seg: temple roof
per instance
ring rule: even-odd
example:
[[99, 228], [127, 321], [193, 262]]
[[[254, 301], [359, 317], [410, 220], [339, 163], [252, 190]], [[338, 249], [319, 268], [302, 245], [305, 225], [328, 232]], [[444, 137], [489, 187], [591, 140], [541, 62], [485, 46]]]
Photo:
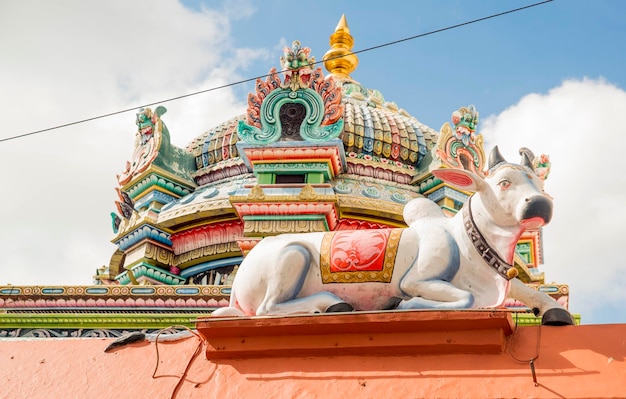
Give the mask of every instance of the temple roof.
[[[338, 137], [343, 142], [345, 151], [348, 157], [364, 159], [375, 162], [390, 163], [412, 170], [417, 169], [427, 153], [435, 145], [438, 132], [422, 123], [392, 102], [387, 102], [379, 90], [368, 88], [352, 79], [350, 75], [358, 65], [358, 57], [351, 53], [354, 40], [350, 33], [345, 16], [342, 16], [334, 32], [330, 37], [331, 49], [325, 54], [323, 63], [329, 74], [324, 80], [332, 79], [340, 89], [340, 103], [344, 111], [343, 118], [343, 127]], [[190, 142], [186, 149], [195, 157], [197, 170], [195, 176], [198, 184], [205, 184], [216, 179], [203, 177], [203, 171], [210, 172], [230, 161], [230, 164], [240, 156], [235, 145], [240, 139], [236, 131], [240, 121], [249, 121], [250, 106], [247, 115], [240, 115], [225, 122], [200, 135]], [[269, 78], [267, 83], [257, 79], [257, 91], [263, 85], [262, 90], [271, 90], [278, 84], [275, 80], [281, 77]], [[300, 51], [300, 55], [306, 52], [307, 68], [316, 64], [313, 57], [308, 57], [310, 50], [300, 46], [298, 41], [297, 46], [293, 51]], [[287, 67], [280, 72], [286, 72], [285, 82], [289, 81], [289, 71]], [[232, 177], [232, 170], [223, 177]], [[241, 169], [242, 175], [246, 171]]]

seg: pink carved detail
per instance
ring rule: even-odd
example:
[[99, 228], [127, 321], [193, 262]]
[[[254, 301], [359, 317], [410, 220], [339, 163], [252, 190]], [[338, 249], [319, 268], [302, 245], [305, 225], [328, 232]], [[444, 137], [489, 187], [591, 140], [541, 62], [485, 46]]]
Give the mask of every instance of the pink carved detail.
[[247, 157], [251, 163], [272, 161], [273, 160], [295, 160], [299, 161], [312, 160], [330, 160], [333, 168], [333, 173], [337, 174], [341, 173], [342, 167], [338, 148], [334, 147], [319, 147], [315, 148], [247, 148], [244, 150]]
[[221, 244], [235, 241], [238, 238], [243, 236], [243, 223], [240, 221], [226, 222], [202, 226], [179, 233], [172, 234], [170, 238], [172, 245], [173, 252], [177, 255], [197, 249], [216, 244]]
[[204, 174], [198, 175], [195, 179], [197, 184], [202, 185], [236, 176], [241, 175], [248, 173], [248, 169], [246, 165], [242, 163], [243, 164], [228, 163], [230, 164], [218, 164], [214, 165], [208, 170]]
[[260, 78], [256, 80], [256, 94], [249, 93], [248, 98], [248, 106], [246, 118], [247, 124], [261, 129], [261, 122], [260, 111], [261, 105], [266, 96], [272, 91], [280, 87], [281, 82], [276, 70], [276, 68], [272, 68], [268, 77], [264, 82]]
[[316, 68], [310, 87], [321, 95], [324, 105], [324, 116], [321, 125], [329, 125], [334, 123], [342, 117], [344, 113], [344, 107], [341, 102], [342, 94], [341, 88], [337, 86], [336, 82], [332, 76], [324, 79], [321, 68]]
[[[393, 144], [392, 146], [391, 155], [392, 159], [398, 159], [400, 154], [400, 145], [398, 144]], [[394, 140], [396, 136], [394, 136]]]
[[379, 179], [396, 182], [402, 184], [409, 184], [412, 177], [409, 173], [411, 171], [407, 169], [407, 173], [406, 174], [399, 171], [393, 171], [382, 167], [378, 167], [374, 165], [365, 165], [358, 163], [347, 162], [347, 173], [361, 176], [372, 177]]
[[305, 202], [299, 203], [234, 203], [233, 206], [241, 217], [251, 215], [316, 215], [323, 214], [330, 229], [334, 231], [337, 221], [337, 213], [334, 204], [327, 203]]
[[[400, 135], [398, 129], [398, 128], [394, 119], [390, 114], [386, 113], [385, 112], [385, 116], [389, 124], [392, 136], [392, 143], [397, 144], [401, 143], [400, 142]], [[399, 148], [395, 149], [392, 146], [392, 153], [391, 155], [392, 159], [397, 160], [397, 159], [399, 155]]]
[[[437, 154], [444, 164], [454, 168], [458, 168], [463, 169], [466, 164], [469, 170], [481, 176], [486, 174], [474, 165], [474, 155], [468, 150], [464, 148], [456, 148], [456, 158], [454, 158], [450, 155], [452, 152], [451, 148], [452, 144], [458, 141], [456, 138], [452, 137], [445, 143], [445, 152], [440, 149], [437, 149]], [[476, 149], [476, 153], [480, 155], [480, 152], [474, 144], [470, 143], [469, 146]], [[465, 157], [468, 162], [464, 163], [461, 162], [461, 157]], [[483, 160], [479, 159], [479, 165], [483, 165]]]
[[335, 230], [350, 230], [373, 229], [387, 229], [393, 227], [380, 223], [371, 222], [367, 221], [352, 219], [343, 219], [339, 221], [339, 222]]
[[249, 239], [241, 239], [237, 240], [237, 243], [244, 256], [248, 254], [252, 248], [258, 244], [261, 240], [260, 238], [258, 239], [251, 238]]

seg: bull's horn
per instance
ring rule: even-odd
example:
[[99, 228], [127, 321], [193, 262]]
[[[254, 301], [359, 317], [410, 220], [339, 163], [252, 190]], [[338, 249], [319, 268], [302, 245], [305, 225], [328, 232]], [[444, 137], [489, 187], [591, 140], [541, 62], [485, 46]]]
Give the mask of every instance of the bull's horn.
[[533, 163], [526, 153], [522, 154], [522, 160], [521, 165], [527, 167], [532, 170], [534, 171], [534, 167]]
[[519, 152], [522, 157], [521, 161], [521, 165], [529, 168], [534, 171], [533, 161], [535, 157], [532, 151], [525, 147], [521, 147], [523, 148], [520, 148]]
[[489, 157], [488, 168], [491, 169], [498, 164], [506, 161], [505, 159], [500, 152], [498, 146], [495, 146], [490, 153]]

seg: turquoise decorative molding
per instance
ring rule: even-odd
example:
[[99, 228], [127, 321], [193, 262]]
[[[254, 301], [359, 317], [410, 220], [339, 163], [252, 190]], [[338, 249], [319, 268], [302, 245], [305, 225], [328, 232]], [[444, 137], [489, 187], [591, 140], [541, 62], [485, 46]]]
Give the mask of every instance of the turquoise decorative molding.
[[135, 245], [145, 239], [151, 239], [160, 243], [167, 245], [171, 247], [172, 243], [170, 239], [170, 235], [151, 225], [144, 224], [126, 235], [114, 243], [122, 250], [125, 250]]
[[301, 173], [306, 174], [315, 173], [319, 173], [324, 176], [326, 181], [332, 180], [331, 169], [329, 164], [325, 162], [286, 162], [284, 163], [269, 163], [265, 164], [261, 163], [255, 165], [254, 171], [256, 174], [267, 173], [278, 174]]
[[172, 180], [154, 173], [150, 173], [149, 175], [126, 190], [129, 195], [134, 199], [147, 190], [154, 186], [159, 187], [173, 194], [180, 196], [184, 196], [192, 192], [193, 188], [190, 186], [183, 185], [179, 182], [172, 181]]
[[91, 295], [106, 295], [110, 292], [109, 291], [107, 288], [103, 287], [99, 287], [93, 288], [87, 288], [86, 290], [86, 294]]
[[[155, 285], [149, 286], [98, 285], [94, 286], [18, 286], [12, 287], [0, 286], [0, 308], [9, 312], [13, 309], [34, 308], [48, 309], [57, 308], [69, 309], [74, 312], [96, 306], [98, 311], [108, 311], [107, 308], [120, 306], [115, 302], [102, 302], [102, 300], [115, 299], [113, 300], [123, 299], [124, 305], [140, 307], [147, 306], [144, 301], [142, 305], [136, 302], [139, 298], [145, 301], [146, 297], [177, 300], [182, 295], [197, 295], [194, 299], [205, 298], [212, 298], [219, 300], [226, 298], [230, 295], [230, 286], [202, 285], [181, 285], [177, 286]], [[210, 264], [216, 267], [241, 263], [243, 257], [237, 257], [209, 262], [204, 266]], [[83, 300], [83, 302], [66, 302], [70, 300]], [[187, 302], [187, 307], [192, 306]]]
[[443, 183], [442, 181], [434, 176], [431, 175], [430, 177], [423, 181], [419, 184], [419, 190], [420, 194], [422, 194]]
[[362, 194], [366, 197], [376, 199], [381, 197], [381, 193], [376, 188], [372, 187], [366, 187], [363, 191], [362, 189]]
[[156, 290], [152, 287], [134, 287], [132, 288], [131, 289], [131, 294], [140, 295], [154, 295]]
[[179, 287], [175, 289], [175, 293], [179, 295], [197, 295], [200, 293], [200, 289], [197, 287]]
[[59, 287], [60, 288], [43, 288], [41, 292], [44, 295], [57, 295], [62, 294], [64, 293], [64, 289]]
[[[154, 280], [167, 285], [181, 285], [185, 283], [185, 278], [175, 275], [155, 266], [142, 262], [131, 268], [131, 271], [136, 279], [144, 277]], [[128, 271], [125, 271], [114, 278], [121, 284], [125, 285], [132, 283], [129, 274], [128, 276]]]
[[261, 106], [260, 115], [262, 129], [246, 124], [242, 119], [238, 125], [238, 136], [245, 142], [260, 145], [269, 144], [279, 140], [282, 133], [282, 127], [280, 121], [280, 110], [283, 105], [289, 103], [296, 103], [304, 106], [306, 113], [300, 129], [300, 136], [307, 141], [323, 141], [338, 138], [343, 129], [343, 118], [330, 125], [320, 126], [324, 116], [324, 104], [320, 95], [313, 90], [308, 88], [295, 91], [283, 88], [274, 90], [266, 97]]
[[427, 195], [427, 198], [433, 200], [431, 201], [437, 202], [444, 198], [450, 198], [461, 203], [465, 203], [468, 197], [469, 196], [456, 190], [446, 186], [442, 186], [442, 187]]
[[177, 199], [177, 197], [172, 196], [156, 190], [154, 190], [139, 199], [135, 202], [135, 209], [140, 209], [149, 205], [153, 202], [157, 202], [161, 204], [167, 204]]
[[402, 204], [406, 204], [409, 200], [405, 195], [398, 193], [394, 193], [390, 195], [390, 199], [395, 202], [398, 203]]
[[349, 195], [354, 197], [361, 196], [365, 198], [371, 198], [386, 201], [391, 201], [400, 204], [405, 204], [411, 200], [420, 196], [417, 191], [416, 187], [407, 188], [407, 185], [401, 185], [390, 182], [387, 184], [344, 177], [340, 177], [333, 180], [334, 185], [333, 188], [335, 193], [339, 195]]

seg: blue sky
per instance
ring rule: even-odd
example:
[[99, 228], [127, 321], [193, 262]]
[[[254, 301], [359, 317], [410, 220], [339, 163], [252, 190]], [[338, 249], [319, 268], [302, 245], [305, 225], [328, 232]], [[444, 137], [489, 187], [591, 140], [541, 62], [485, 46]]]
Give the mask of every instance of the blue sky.
[[[368, 87], [381, 90], [388, 100], [394, 101], [428, 125], [437, 128], [449, 117], [450, 109], [459, 104], [475, 104], [484, 116], [499, 113], [529, 92], [545, 92], [569, 78], [602, 78], [621, 87], [626, 87], [626, 77], [622, 67], [626, 64], [626, 52], [622, 51], [619, 38], [626, 38], [626, 25], [623, 20], [626, 5], [619, 1], [556, 1], [500, 17], [359, 54], [360, 66], [351, 76]], [[329, 47], [328, 38], [344, 12], [355, 40], [355, 51], [406, 38], [536, 3], [532, 1], [388, 1], [382, 6], [380, 1], [342, 1], [290, 2], [272, 0], [248, 3], [254, 11], [248, 11], [232, 23], [232, 35], [234, 46], [273, 49], [282, 41], [300, 40], [320, 60]], [[264, 73], [276, 64], [276, 57], [271, 57], [242, 69], [246, 77]], [[183, 2], [196, 10], [216, 3], [213, 1], [199, 2]], [[242, 2], [220, 2], [224, 10]], [[247, 85], [244, 95], [251, 89]]]
[[[379, 89], [387, 101], [392, 101], [437, 131], [459, 107], [474, 104], [482, 116], [478, 131], [484, 134], [488, 149], [497, 142], [507, 157], [515, 159], [519, 147], [528, 146], [538, 153], [550, 153], [553, 168], [545, 189], [555, 197], [555, 215], [544, 236], [546, 281], [570, 284], [572, 311], [582, 314], [584, 323], [626, 323], [626, 272], [622, 254], [626, 228], [626, 176], [618, 147], [623, 138], [621, 116], [626, 108], [626, 22], [626, 1], [555, 1], [512, 14], [359, 54], [359, 65], [352, 77], [368, 88]], [[254, 1], [113, 1], [101, 2], [25, 0], [3, 3], [0, 19], [0, 105], [3, 127], [0, 139], [90, 117], [266, 74], [278, 61], [283, 47], [298, 39], [319, 61], [329, 48], [328, 39], [344, 12], [355, 40], [356, 51], [528, 5], [531, 1], [330, 1], [302, 2], [275, 0]], [[0, 284], [89, 284], [96, 268], [107, 263], [114, 250], [109, 214], [114, 209], [116, 178], [133, 152], [134, 111], [96, 121], [0, 143], [0, 176], [3, 186], [0, 214]], [[245, 111], [247, 93], [253, 90], [252, 82], [164, 104], [169, 112], [163, 116], [175, 144], [183, 146], [206, 130]]]

